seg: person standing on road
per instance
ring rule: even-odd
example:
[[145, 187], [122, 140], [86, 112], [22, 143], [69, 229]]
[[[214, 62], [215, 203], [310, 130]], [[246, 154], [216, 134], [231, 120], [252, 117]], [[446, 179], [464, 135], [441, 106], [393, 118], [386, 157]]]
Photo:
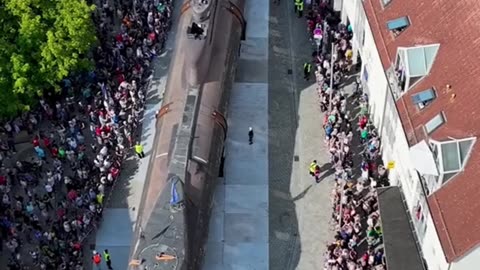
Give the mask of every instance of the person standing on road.
[[92, 260], [97, 269], [101, 270], [101, 260], [102, 262], [101, 255], [95, 250], [94, 249], [93, 254]]
[[313, 160], [310, 165], [309, 168], [309, 172], [311, 176], [315, 176], [315, 169], [317, 165], [317, 161], [315, 160]]
[[109, 270], [112, 270], [113, 269], [111, 265], [111, 260], [110, 255], [108, 249], [105, 249], [104, 252], [104, 258], [107, 266]]
[[316, 183], [320, 183], [320, 168], [318, 164], [315, 166], [314, 175]]
[[313, 160], [309, 167], [309, 174], [315, 178], [316, 183], [319, 183], [320, 181], [320, 168], [316, 160]]
[[145, 156], [144, 152], [143, 147], [140, 143], [141, 142], [137, 142], [134, 147], [136, 153], [140, 159], [144, 158]]
[[295, 0], [295, 10], [298, 14], [298, 18], [301, 18], [303, 14], [303, 10], [304, 6], [303, 0]]
[[311, 72], [312, 65], [310, 64], [311, 63], [305, 62], [303, 66], [304, 72], [304, 79], [307, 81], [309, 81], [310, 76]]
[[250, 145], [253, 144], [253, 139], [254, 135], [253, 128], [251, 127], [249, 127], [248, 138], [249, 136], [249, 143]]

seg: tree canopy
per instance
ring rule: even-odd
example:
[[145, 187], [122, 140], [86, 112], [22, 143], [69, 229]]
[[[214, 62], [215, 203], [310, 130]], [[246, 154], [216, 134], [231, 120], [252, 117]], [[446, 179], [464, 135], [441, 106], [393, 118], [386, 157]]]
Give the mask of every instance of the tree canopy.
[[96, 7], [88, 4], [85, 0], [0, 0], [0, 116], [12, 115], [35, 103], [45, 90], [59, 89], [59, 82], [73, 72], [91, 68], [92, 63], [88, 56], [92, 46], [96, 41], [95, 28], [91, 17]]

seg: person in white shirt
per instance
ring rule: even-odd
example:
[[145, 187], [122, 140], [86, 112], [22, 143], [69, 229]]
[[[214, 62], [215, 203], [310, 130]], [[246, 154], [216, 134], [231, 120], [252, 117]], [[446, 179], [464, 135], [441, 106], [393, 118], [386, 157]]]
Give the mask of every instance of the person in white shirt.
[[107, 146], [103, 146], [101, 150], [100, 151], [100, 155], [104, 156], [103, 157], [107, 156], [108, 152], [108, 150]]

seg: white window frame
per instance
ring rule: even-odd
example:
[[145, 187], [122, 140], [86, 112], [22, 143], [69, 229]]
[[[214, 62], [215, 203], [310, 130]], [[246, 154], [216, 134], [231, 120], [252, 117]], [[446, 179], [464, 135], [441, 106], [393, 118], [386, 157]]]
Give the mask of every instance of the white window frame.
[[461, 142], [473, 140], [472, 145], [473, 146], [476, 142], [477, 138], [475, 137], [468, 137], [470, 138], [458, 139], [452, 139], [447, 141], [439, 142], [441, 141], [436, 141], [431, 139], [430, 142], [436, 146], [438, 150], [437, 156], [438, 162], [437, 166], [441, 175], [440, 176], [442, 179], [441, 183], [442, 181], [443, 183], [443, 177], [445, 174], [456, 173], [463, 171], [466, 164], [472, 152], [473, 147], [469, 149], [469, 151], [465, 157], [463, 164], [462, 165], [460, 154], [460, 148], [458, 145], [458, 159], [460, 166], [461, 167], [457, 170], [444, 171], [443, 163], [443, 159], [441, 149], [441, 145], [455, 142], [458, 144]]
[[392, 0], [381, 0], [381, 2], [384, 7], [388, 5], [388, 3], [389, 5]]
[[[425, 133], [428, 137], [431, 134], [440, 127], [447, 122], [447, 120], [444, 112], [442, 111], [438, 114], [437, 114], [433, 117], [425, 124], [423, 126]], [[433, 120], [435, 118], [439, 116], [441, 116], [443, 120], [443, 122], [439, 125], [437, 126], [433, 129], [429, 131], [428, 132], [426, 124]]]
[[[397, 48], [394, 72], [396, 69], [398, 61], [402, 62], [405, 70], [404, 74], [405, 80], [405, 85], [403, 89], [401, 89], [401, 96], [407, 92], [412, 88], [423, 80], [430, 72], [433, 65], [428, 68], [425, 75], [412, 77], [410, 76], [409, 71], [408, 60], [406, 60], [407, 56], [407, 52], [409, 49], [413, 49], [422, 47], [425, 48], [437, 46], [441, 46], [438, 42], [433, 44], [423, 45], [418, 46], [406, 47], [399, 47]], [[419, 77], [421, 78], [412, 84], [410, 84], [412, 78], [416, 78]], [[402, 51], [404, 56], [403, 59], [399, 57], [400, 55], [400, 51]]]

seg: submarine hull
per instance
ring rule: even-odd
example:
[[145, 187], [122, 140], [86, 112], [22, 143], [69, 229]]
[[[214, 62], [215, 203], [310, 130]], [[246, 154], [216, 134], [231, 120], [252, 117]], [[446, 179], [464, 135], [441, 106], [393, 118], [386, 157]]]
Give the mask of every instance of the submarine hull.
[[[155, 142], [143, 193], [131, 251], [131, 261], [129, 269], [201, 269], [204, 255], [204, 247], [208, 234], [208, 226], [212, 204], [212, 200], [223, 158], [223, 149], [228, 129], [226, 117], [230, 92], [235, 76], [235, 68], [239, 53], [241, 40], [245, 33], [246, 23], [243, 18], [244, 0], [225, 0], [195, 1], [191, 0], [184, 2], [181, 8], [175, 42], [176, 47], [172, 56], [162, 107], [157, 115]], [[192, 26], [199, 27], [200, 31], [192, 32]]]

